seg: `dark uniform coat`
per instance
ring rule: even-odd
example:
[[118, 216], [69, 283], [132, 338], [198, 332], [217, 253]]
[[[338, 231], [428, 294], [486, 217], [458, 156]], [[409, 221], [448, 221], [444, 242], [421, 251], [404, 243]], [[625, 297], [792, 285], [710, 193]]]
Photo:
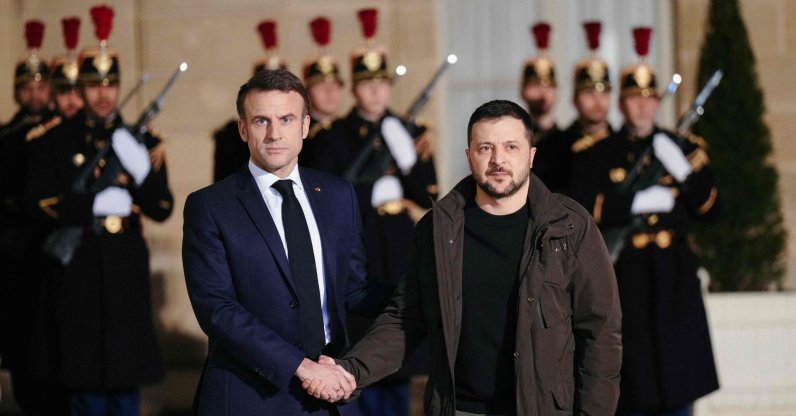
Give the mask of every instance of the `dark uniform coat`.
[[[621, 411], [670, 409], [686, 405], [719, 388], [705, 311], [697, 271], [699, 264], [696, 247], [690, 233], [693, 221], [710, 220], [717, 215], [716, 202], [717, 190], [702, 139], [693, 137], [684, 144], [684, 152], [694, 170], [681, 185], [667, 175], [658, 182], [675, 187], [679, 192], [672, 212], [643, 215], [639, 226], [629, 232], [615, 265], [623, 314], [623, 336], [624, 352], [621, 393], [619, 406]], [[630, 211], [635, 192], [618, 193], [617, 186], [624, 179], [637, 159], [651, 143], [654, 135], [663, 132], [676, 140], [672, 134], [656, 128], [650, 137], [631, 140], [625, 128], [594, 147], [595, 169], [589, 174], [577, 179], [581, 187], [576, 196], [584, 206], [591, 209], [596, 221], [603, 232], [630, 224], [633, 216]]]
[[214, 133], [213, 183], [217, 182], [226, 177], [231, 175], [237, 171], [249, 161], [250, 153], [247, 145], [241, 138], [239, 134], [237, 118], [228, 122]]
[[569, 195], [573, 185], [570, 180], [577, 175], [576, 170], [588, 169], [590, 162], [590, 151], [596, 143], [608, 137], [612, 132], [610, 126], [604, 131], [595, 135], [588, 135], [584, 133], [581, 123], [576, 120], [565, 130], [553, 129], [545, 138], [537, 144], [535, 143], [537, 149], [533, 165], [533, 171], [545, 184], [551, 191]]
[[29, 139], [29, 133], [44, 121], [52, 120], [54, 116], [50, 111], [33, 117], [21, 109], [4, 128], [0, 129], [0, 355], [3, 367], [18, 372], [27, 372], [26, 350], [31, 342], [37, 317], [42, 278], [50, 265], [41, 260], [39, 248], [47, 228], [33, 223], [25, 210], [24, 197], [25, 181], [28, 159], [37, 146], [35, 141]]
[[[408, 253], [414, 231], [414, 223], [405, 210], [393, 211], [374, 208], [371, 202], [374, 181], [386, 173], [395, 174], [399, 179], [404, 193], [404, 197], [425, 208], [429, 208], [437, 193], [436, 176], [432, 159], [424, 161], [418, 156], [418, 161], [408, 174], [404, 175], [393, 163], [386, 167], [386, 171], [377, 171], [373, 175], [361, 174], [352, 180], [356, 190], [365, 233], [365, 246], [368, 262], [368, 276], [390, 284], [395, 284], [403, 278], [408, 269]], [[381, 122], [375, 123], [364, 120], [354, 108], [346, 117], [336, 120], [329, 129], [319, 132], [313, 140], [313, 155], [307, 162], [309, 166], [339, 175], [345, 175], [352, 164], [368, 141], [375, 140], [372, 154], [362, 171], [367, 171], [370, 163], [389, 149], [381, 137]], [[352, 340], [359, 339], [370, 324], [352, 317]], [[418, 359], [413, 361], [412, 372], [418, 372], [424, 365]], [[388, 111], [385, 117], [394, 115]]]
[[555, 122], [549, 129], [545, 130], [540, 126], [534, 122], [532, 125], [532, 131], [534, 138], [534, 144], [539, 145], [550, 137], [556, 135], [562, 131]]
[[133, 214], [124, 218], [96, 218], [92, 211], [94, 193], [78, 194], [72, 190], [73, 181], [102, 145], [109, 145], [111, 134], [123, 122], [118, 117], [106, 123], [98, 122], [81, 113], [75, 118], [52, 129], [41, 140], [41, 148], [31, 164], [27, 189], [32, 215], [41, 220], [59, 226], [80, 226], [84, 231], [73, 260], [54, 275], [57, 338], [55, 343], [58, 361], [55, 374], [65, 386], [75, 389], [108, 391], [133, 387], [158, 381], [164, 376], [152, 315], [148, 250], [142, 234], [141, 217], [146, 216], [156, 221], [164, 221], [171, 214], [173, 200], [168, 186], [163, 146], [158, 138], [145, 135], [145, 144], [150, 150], [151, 170], [140, 186], [135, 187], [133, 179], [122, 173], [117, 180], [117, 185], [128, 189], [133, 198]]

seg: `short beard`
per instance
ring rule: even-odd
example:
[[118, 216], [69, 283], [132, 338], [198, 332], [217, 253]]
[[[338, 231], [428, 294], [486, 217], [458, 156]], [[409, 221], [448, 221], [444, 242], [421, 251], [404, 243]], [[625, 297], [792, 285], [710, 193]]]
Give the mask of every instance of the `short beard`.
[[527, 103], [529, 108], [529, 112], [531, 115], [536, 117], [544, 115], [546, 112], [545, 103], [545, 99], [536, 99], [527, 101]]
[[497, 169], [491, 169], [487, 171], [482, 180], [478, 180], [481, 178], [476, 177], [476, 185], [489, 196], [493, 198], [498, 199], [509, 197], [515, 194], [528, 182], [530, 175], [530, 169], [517, 181], [512, 181], [509, 185], [503, 192], [499, 192], [485, 179], [489, 174], [503, 170], [499, 168]]

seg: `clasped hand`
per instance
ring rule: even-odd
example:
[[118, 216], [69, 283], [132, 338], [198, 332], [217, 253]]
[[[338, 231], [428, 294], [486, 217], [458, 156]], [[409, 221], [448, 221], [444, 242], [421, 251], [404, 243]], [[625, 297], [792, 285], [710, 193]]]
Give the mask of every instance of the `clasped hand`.
[[305, 358], [300, 365], [296, 372], [296, 376], [301, 380], [302, 386], [308, 394], [319, 399], [333, 403], [340, 400], [348, 399], [356, 387], [356, 381], [354, 377], [339, 365], [336, 364], [332, 358], [321, 355], [317, 363]]

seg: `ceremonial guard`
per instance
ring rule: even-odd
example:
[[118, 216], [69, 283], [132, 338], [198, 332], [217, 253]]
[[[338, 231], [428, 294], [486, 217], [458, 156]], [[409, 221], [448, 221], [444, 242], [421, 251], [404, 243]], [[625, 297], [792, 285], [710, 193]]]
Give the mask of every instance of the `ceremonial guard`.
[[[62, 18], [63, 33], [67, 52], [53, 58], [51, 69], [51, 81], [54, 93], [53, 99], [58, 116], [66, 118], [72, 118], [82, 109], [84, 104], [77, 85], [79, 73], [77, 47], [79, 37], [80, 19], [76, 17]], [[49, 123], [43, 123], [42, 128], [46, 130]]]
[[[646, 61], [651, 33], [651, 28], [635, 28], [634, 33], [636, 50], [642, 62], [622, 69], [620, 80], [620, 108], [626, 122], [619, 132], [596, 144], [593, 149], [594, 169], [576, 181], [585, 188], [575, 198], [591, 210], [613, 256], [623, 314], [623, 358], [619, 414], [646, 415], [689, 415], [692, 401], [717, 389], [718, 383], [705, 311], [697, 272], [699, 261], [691, 229], [693, 222], [709, 220], [717, 215], [716, 201], [717, 190], [709, 163], [705, 141], [692, 135], [683, 141], [675, 134], [656, 126], [655, 117], [659, 104], [655, 70]], [[661, 168], [658, 175], [653, 173], [656, 166]], [[641, 169], [637, 176], [634, 172], [634, 166]]]
[[85, 49], [79, 56], [79, 88], [85, 103], [85, 110], [49, 129], [42, 137], [28, 174], [27, 194], [32, 216], [57, 228], [44, 244], [45, 251], [62, 264], [53, 278], [56, 283], [54, 302], [56, 330], [52, 353], [58, 360], [54, 376], [68, 389], [71, 414], [96, 415], [110, 413], [120, 415], [139, 415], [140, 409], [139, 386], [160, 381], [164, 375], [153, 319], [150, 284], [148, 249], [142, 233], [143, 216], [156, 221], [164, 221], [172, 211], [173, 200], [167, 181], [164, 147], [157, 137], [126, 126], [120, 117], [117, 106], [120, 76], [118, 55], [108, 44], [114, 10], [104, 5], [90, 9], [100, 47]]
[[326, 52], [326, 48], [330, 42], [331, 28], [331, 21], [324, 17], [317, 17], [310, 22], [310, 30], [314, 41], [319, 47], [318, 55], [306, 62], [303, 68], [303, 80], [309, 96], [311, 105], [310, 112], [311, 120], [309, 133], [303, 144], [299, 159], [299, 165], [306, 165], [311, 164], [310, 158], [313, 153], [314, 138], [320, 131], [329, 129], [333, 121], [337, 118], [342, 100], [344, 83], [341, 77], [337, 60]]
[[608, 64], [597, 55], [600, 39], [601, 23], [593, 21], [583, 23], [591, 55], [577, 63], [574, 74], [574, 88], [573, 103], [579, 116], [566, 130], [552, 130], [543, 141], [537, 145], [537, 156], [534, 160], [533, 171], [547, 186], [553, 192], [569, 194], [572, 187], [570, 182], [578, 169], [588, 169], [590, 150], [595, 144], [611, 135], [613, 131], [607, 120], [610, 104], [611, 85]]
[[27, 57], [16, 65], [14, 80], [14, 97], [20, 108], [14, 117], [0, 132], [0, 265], [0, 353], [1, 366], [9, 370], [15, 399], [26, 415], [55, 414], [52, 407], [58, 400], [45, 383], [35, 377], [32, 367], [36, 364], [28, 359], [28, 350], [35, 335], [40, 303], [40, 287], [48, 265], [41, 259], [39, 246], [47, 230], [36, 225], [26, 213], [24, 201], [27, 161], [34, 151], [36, 142], [31, 141], [37, 126], [53, 117], [50, 108], [50, 73], [47, 63], [38, 53], [43, 41], [45, 26], [41, 21], [31, 20], [24, 25], [28, 51]]
[[532, 26], [530, 31], [535, 41], [538, 51], [538, 55], [527, 60], [523, 69], [522, 80], [520, 92], [521, 96], [528, 106], [528, 110], [532, 117], [533, 123], [534, 143], [538, 145], [546, 138], [547, 134], [558, 130], [554, 118], [553, 109], [557, 93], [557, 85], [555, 75], [555, 66], [548, 55], [548, 50], [551, 27], [548, 23], [541, 22]]
[[[335, 121], [330, 129], [319, 132], [316, 136], [311, 166], [343, 176], [354, 184], [364, 225], [365, 243], [368, 262], [368, 275], [394, 284], [403, 278], [408, 269], [408, 252], [412, 239], [414, 225], [430, 206], [438, 194], [432, 156], [418, 152], [417, 147], [424, 139], [418, 126], [404, 124], [403, 120], [388, 108], [392, 87], [392, 77], [388, 70], [386, 50], [374, 44], [377, 25], [377, 9], [365, 9], [357, 12], [367, 41], [366, 46], [355, 51], [352, 56], [352, 89], [356, 104], [347, 116]], [[366, 390], [359, 401], [361, 410], [368, 415], [408, 415], [408, 373], [404, 372], [392, 378]], [[359, 339], [371, 322], [358, 322], [352, 329], [352, 341]]]
[[[236, 117], [214, 132], [213, 138], [215, 143], [213, 181], [216, 182], [234, 173], [249, 161], [249, 151], [247, 145], [242, 140], [238, 131], [238, 121]], [[286, 69], [286, 62], [277, 54], [277, 26], [275, 21], [265, 20], [258, 24], [257, 31], [263, 43], [266, 55], [254, 63], [253, 74], [264, 69]]]

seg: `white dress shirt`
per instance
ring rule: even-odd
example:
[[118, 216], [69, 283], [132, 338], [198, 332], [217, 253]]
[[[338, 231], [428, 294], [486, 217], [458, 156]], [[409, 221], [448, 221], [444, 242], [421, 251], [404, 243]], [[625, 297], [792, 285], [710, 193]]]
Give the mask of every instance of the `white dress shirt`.
[[[326, 344], [331, 343], [330, 327], [325, 286], [325, 277], [321, 239], [318, 227], [310, 204], [300, 178], [298, 164], [286, 178], [292, 181], [295, 195], [299, 202], [305, 217], [310, 234], [316, 268], [322, 311]], [[255, 180], [280, 236], [285, 252], [289, 258], [290, 254], [287, 248], [283, 223], [281, 205], [283, 199], [281, 195], [272, 185], [277, 181], [282, 179], [258, 167], [250, 160], [248, 164], [249, 169]]]

